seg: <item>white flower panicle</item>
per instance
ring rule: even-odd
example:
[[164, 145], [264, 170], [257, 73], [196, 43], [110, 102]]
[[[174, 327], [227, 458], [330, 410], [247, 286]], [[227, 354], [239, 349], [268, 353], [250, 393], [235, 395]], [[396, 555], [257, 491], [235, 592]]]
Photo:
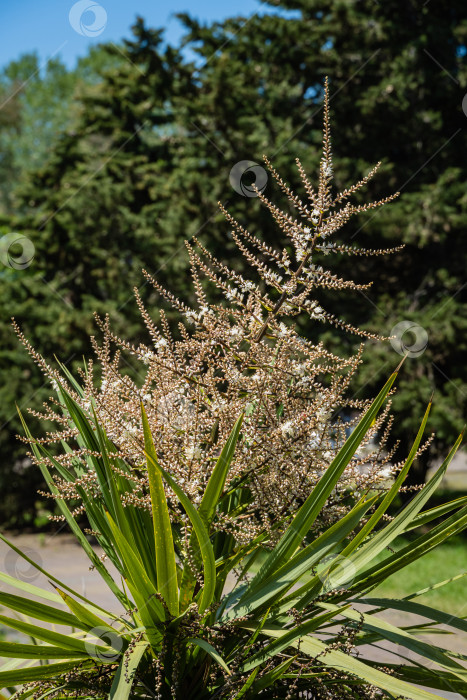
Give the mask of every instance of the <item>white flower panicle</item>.
[[[325, 87], [323, 154], [316, 191], [297, 160], [298, 172], [308, 200], [304, 202], [285, 184], [266, 158], [266, 164], [295, 211], [296, 217], [280, 210], [261, 192], [256, 192], [287, 239], [287, 246], [278, 251], [246, 230], [222, 207], [236, 244], [249, 270], [241, 275], [213, 256], [195, 237], [187, 246], [197, 307], [192, 309], [164, 288], [144, 270], [144, 276], [185, 321], [174, 335], [163, 309], [156, 324], [136, 289], [136, 300], [151, 339], [149, 345], [134, 345], [112, 334], [109, 319], [95, 316], [103, 338], [102, 344], [92, 340], [103, 380], [97, 389], [93, 382], [93, 364], [83, 376], [84, 395], [79, 397], [69, 385], [68, 390], [87, 412], [92, 402], [100, 423], [117, 449], [117, 455], [130, 466], [135, 491], [123, 501], [150, 510], [149, 488], [142, 445], [141, 401], [145, 407], [160, 464], [180, 483], [197, 505], [219, 455], [239, 415], [245, 413], [239, 442], [227, 477], [226, 490], [234, 483], [247, 483], [254, 500], [238, 520], [219, 515], [212, 526], [246, 542], [261, 531], [268, 530], [272, 544], [330, 464], [367, 402], [345, 398], [349, 383], [361, 360], [361, 348], [354, 357], [342, 358], [299, 335], [294, 319], [305, 315], [313, 324], [326, 322], [367, 338], [379, 338], [327, 313], [319, 297], [320, 290], [363, 290], [369, 286], [342, 279], [322, 266], [323, 257], [336, 253], [380, 255], [390, 250], [362, 251], [330, 239], [352, 216], [390, 201], [393, 197], [365, 205], [340, 204], [368, 181], [377, 168], [355, 185], [334, 197], [330, 185], [333, 172], [329, 122], [329, 94]], [[374, 423], [363, 444], [369, 448], [350, 462], [316, 527], [326, 526], [346, 513], [348, 490], [362, 492], [378, 489], [386, 481], [392, 453], [383, 449], [389, 433], [381, 428], [388, 419], [389, 406]], [[136, 381], [121, 371], [121, 355], [126, 353], [142, 362], [142, 378]], [[45, 412], [47, 417], [61, 423], [62, 433], [71, 445], [76, 435], [53, 407]], [[72, 452], [77, 463], [90, 471], [92, 463], [76, 444]], [[184, 521], [172, 490], [167, 490], [172, 517]], [[16, 329], [38, 363], [55, 382], [54, 374]], [[207, 301], [209, 283], [221, 293], [224, 300], [215, 304]], [[62, 497], [79, 500], [79, 489], [68, 486]], [[55, 458], [69, 464], [70, 454]]]

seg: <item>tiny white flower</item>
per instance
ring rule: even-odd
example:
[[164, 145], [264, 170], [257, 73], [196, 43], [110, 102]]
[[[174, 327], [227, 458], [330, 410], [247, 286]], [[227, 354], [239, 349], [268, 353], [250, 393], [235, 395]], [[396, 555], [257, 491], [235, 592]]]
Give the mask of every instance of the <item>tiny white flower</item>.
[[226, 298], [230, 301], [235, 301], [240, 300], [240, 302], [243, 298], [243, 294], [242, 296], [237, 289], [232, 287], [231, 289], [230, 287], [226, 293]]
[[320, 216], [321, 213], [319, 209], [316, 208], [312, 211], [311, 215], [311, 219], [312, 223], [316, 226], [318, 224]]
[[279, 284], [282, 282], [282, 277], [276, 273], [269, 273], [266, 279], [269, 283], [273, 283], [275, 282]]
[[293, 437], [294, 433], [294, 427], [292, 421], [288, 421], [281, 425], [281, 432], [284, 437]]
[[298, 384], [300, 386], [301, 386], [305, 387], [312, 382], [312, 381], [311, 377], [307, 376], [303, 376], [299, 379]]
[[211, 408], [214, 413], [217, 413], [223, 410], [227, 402], [223, 399], [218, 399], [220, 400], [214, 401], [211, 404]]
[[311, 318], [318, 319], [323, 319], [324, 317], [324, 310], [318, 305], [311, 307], [310, 314]]
[[320, 408], [316, 413], [316, 417], [321, 421], [325, 422], [330, 415], [330, 411], [325, 408]]
[[245, 292], [252, 291], [256, 288], [256, 286], [253, 282], [249, 281], [245, 281], [242, 286], [242, 290]]
[[186, 459], [190, 461], [196, 459], [200, 459], [201, 457], [201, 450], [198, 446], [190, 445], [185, 449], [185, 453]]
[[190, 310], [189, 310], [185, 312], [185, 317], [188, 323], [192, 323], [193, 325], [196, 321], [197, 319], [197, 317], [196, 313]]

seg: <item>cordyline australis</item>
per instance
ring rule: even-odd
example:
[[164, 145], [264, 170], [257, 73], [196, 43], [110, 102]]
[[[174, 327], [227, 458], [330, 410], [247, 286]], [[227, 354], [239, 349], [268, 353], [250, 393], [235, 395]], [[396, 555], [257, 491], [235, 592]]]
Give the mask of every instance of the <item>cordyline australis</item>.
[[[219, 261], [195, 238], [187, 245], [198, 308], [191, 308], [164, 289], [144, 270], [147, 279], [186, 321], [178, 325], [178, 340], [174, 339], [164, 311], [160, 310], [160, 325], [155, 325], [136, 288], [134, 292], [152, 343], [136, 347], [112, 334], [108, 320], [95, 317], [105, 339], [101, 346], [92, 338], [102, 377], [100, 387], [94, 387], [93, 362], [84, 374], [84, 397], [74, 396], [88, 412], [93, 399], [97, 418], [126, 461], [133, 466], [136, 492], [123, 498], [150, 510], [147, 474], [141, 464], [142, 431], [140, 401], [144, 402], [160, 464], [177, 478], [195, 504], [199, 502], [216, 457], [241, 412], [245, 412], [242, 435], [228, 477], [227, 487], [240, 481], [255, 495], [239, 518], [219, 515], [215, 526], [245, 543], [265, 528], [273, 544], [337, 452], [357, 419], [349, 420], [349, 410], [355, 414], [367, 408], [368, 402], [347, 398], [348, 386], [361, 360], [362, 345], [355, 357], [341, 358], [299, 335], [293, 319], [305, 313], [313, 323], [327, 322], [363, 337], [384, 340], [327, 313], [312, 296], [318, 288], [355, 291], [370, 287], [339, 278], [314, 261], [330, 253], [383, 256], [400, 248], [377, 250], [360, 249], [333, 242], [332, 237], [354, 215], [385, 204], [398, 195], [359, 206], [343, 202], [368, 182], [380, 164], [359, 182], [333, 197], [331, 190], [333, 171], [331, 148], [328, 88], [325, 84], [323, 150], [316, 192], [298, 160], [298, 170], [309, 201], [303, 202], [281, 179], [266, 159], [270, 171], [296, 211], [296, 218], [280, 210], [261, 191], [255, 190], [288, 240], [286, 247], [276, 251], [239, 224], [221, 207], [232, 226], [231, 235], [253, 274], [248, 279]], [[345, 471], [316, 527], [327, 526], [347, 512], [349, 491], [359, 495], [382, 487], [397, 465], [391, 465], [392, 452], [385, 449], [390, 427], [389, 405], [368, 432], [365, 441]], [[131, 353], [146, 366], [145, 378], [138, 384], [119, 371], [120, 351]], [[63, 417], [51, 409], [33, 414], [62, 424], [65, 430], [51, 435], [43, 441], [53, 443], [73, 434]], [[30, 346], [16, 325], [21, 340], [55, 385], [59, 377]], [[86, 451], [79, 449], [56, 458], [64, 464], [86, 461]], [[79, 493], [71, 484], [56, 480], [61, 497], [80, 500]], [[95, 473], [87, 471], [78, 484], [92, 493], [99, 488]], [[205, 281], [212, 283], [228, 303], [210, 303]], [[174, 519], [187, 520], [173, 504], [171, 514]]]
[[[47, 600], [46, 604], [0, 592], [0, 604], [36, 619], [78, 629], [70, 636], [1, 614], [0, 622], [33, 638], [33, 645], [0, 641], [0, 654], [15, 660], [0, 670], [1, 688], [21, 684], [17, 699], [72, 698], [192, 700], [307, 697], [316, 700], [398, 697], [427, 700], [439, 697], [412, 685], [417, 683], [444, 690], [465, 688], [467, 672], [456, 660], [462, 656], [416, 638], [425, 625], [397, 628], [376, 614], [382, 610], [392, 609], [427, 616], [430, 626], [443, 622], [465, 632], [465, 620], [413, 602], [416, 592], [399, 601], [368, 597], [377, 585], [467, 526], [467, 497], [430, 510], [422, 510], [440, 483], [462, 435], [430, 482], [392, 519], [386, 514], [422, 445], [429, 406], [405, 463], [391, 466], [392, 452], [385, 448], [391, 425], [389, 398], [396, 375], [392, 374], [372, 403], [346, 398], [349, 383], [360, 362], [362, 350], [347, 360], [298, 335], [295, 318], [306, 313], [312, 323], [329, 322], [364, 337], [378, 338], [326, 313], [314, 297], [317, 288], [359, 290], [359, 284], [341, 279], [316, 264], [316, 257], [331, 252], [380, 255], [390, 250], [355, 250], [330, 239], [352, 216], [393, 199], [360, 206], [342, 204], [376, 172], [376, 168], [354, 186], [333, 197], [327, 84], [324, 105], [324, 144], [316, 193], [298, 162], [308, 202], [304, 203], [270, 170], [298, 215], [285, 214], [257, 191], [289, 242], [281, 251], [274, 250], [226, 214], [235, 243], [249, 265], [250, 275], [237, 273], [212, 256], [196, 239], [187, 245], [197, 306], [191, 309], [145, 273], [148, 280], [182, 316], [176, 338], [162, 309], [157, 325], [135, 292], [151, 343], [136, 347], [112, 334], [108, 317], [96, 320], [104, 335], [101, 346], [93, 339], [101, 375], [96, 388], [92, 362], [81, 374], [81, 384], [63, 367], [55, 371], [35, 352], [16, 325], [17, 334], [54, 385], [58, 398], [47, 405], [43, 416], [59, 424], [59, 431], [34, 440], [24, 421], [26, 440], [64, 519], [123, 610], [122, 615], [96, 605], [43, 569], [57, 592], [45, 591], [0, 572], [0, 581]], [[440, 671], [422, 666], [361, 662], [358, 647], [383, 640], [439, 665]], [[122, 580], [118, 583], [90, 545], [76, 519], [81, 513]], [[122, 351], [140, 359], [147, 370], [139, 385], [119, 370]], [[395, 553], [389, 546], [399, 535], [435, 520], [436, 525]], [[208, 299], [211, 285], [224, 301], [214, 304]], [[349, 423], [342, 418], [349, 410], [362, 415]], [[21, 557], [38, 566], [0, 535]]]

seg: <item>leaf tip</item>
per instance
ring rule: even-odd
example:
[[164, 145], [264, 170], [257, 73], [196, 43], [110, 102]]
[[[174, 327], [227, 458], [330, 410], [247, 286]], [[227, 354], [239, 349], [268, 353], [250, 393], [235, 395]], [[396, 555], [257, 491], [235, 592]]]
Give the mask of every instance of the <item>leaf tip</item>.
[[394, 371], [393, 374], [397, 374], [401, 368], [405, 361], [408, 356], [408, 353], [406, 353]]

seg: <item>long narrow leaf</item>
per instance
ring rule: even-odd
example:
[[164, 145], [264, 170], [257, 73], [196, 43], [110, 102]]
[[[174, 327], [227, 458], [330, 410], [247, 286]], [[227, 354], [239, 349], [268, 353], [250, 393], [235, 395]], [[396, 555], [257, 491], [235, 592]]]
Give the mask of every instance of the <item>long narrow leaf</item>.
[[442, 649], [427, 642], [422, 641], [409, 633], [374, 615], [369, 614], [349, 608], [342, 610], [338, 609], [337, 606], [321, 603], [320, 606], [325, 609], [334, 609], [336, 613], [352, 620], [364, 629], [378, 634], [380, 638], [398, 644], [423, 657], [436, 663], [467, 683], [467, 669], [449, 657], [449, 652]]
[[170, 612], [174, 617], [178, 616], [179, 608], [177, 570], [171, 524], [161, 473], [153, 464], [158, 461], [147, 416], [143, 403], [141, 405], [142, 420], [145, 446], [145, 450], [151, 457], [147, 462], [150, 495], [153, 520], [157, 577], [157, 589], [164, 599]]
[[342, 474], [356, 452], [383, 404], [397, 376], [395, 371], [388, 380], [361, 419], [334, 459], [294, 518], [278, 544], [268, 557], [250, 584], [251, 590], [257, 587], [266, 578], [284, 563], [295, 551], [311, 527]]
[[188, 638], [186, 641], [187, 644], [192, 644], [199, 647], [205, 651], [226, 671], [228, 675], [231, 675], [231, 672], [227, 665], [221, 656], [217, 651], [211, 644], [204, 640], [199, 638]]
[[255, 694], [273, 685], [278, 680], [282, 678], [296, 658], [292, 656], [290, 659], [287, 659], [276, 667], [267, 672], [259, 679], [252, 684], [251, 692]]
[[431, 550], [449, 538], [467, 527], [467, 506], [429, 532], [423, 535], [383, 561], [359, 575], [349, 587], [352, 591], [369, 590], [392, 575]]
[[[401, 680], [380, 671], [364, 663], [357, 659], [338, 650], [328, 648], [325, 643], [314, 637], [307, 636], [292, 641], [290, 645], [300, 649], [301, 653], [307, 654], [313, 658], [318, 657], [325, 666], [356, 676], [365, 682], [387, 691], [395, 697], [401, 696], [413, 700], [440, 700], [439, 696], [411, 685]], [[280, 639], [284, 633], [280, 628], [268, 627], [263, 629], [264, 634], [274, 639]], [[253, 629], [253, 625], [246, 623], [242, 623], [242, 627], [246, 629]]]
[[[4, 542], [14, 551], [26, 561], [56, 584], [65, 589], [73, 595], [81, 599], [90, 607], [110, 617], [115, 618], [116, 616], [97, 605], [91, 602], [79, 593], [55, 577], [49, 572], [42, 568], [39, 564], [29, 557], [4, 536], [0, 533], [0, 539]], [[37, 591], [42, 591], [35, 594], [49, 600], [61, 603], [60, 596], [49, 594], [36, 587], [32, 587]], [[24, 586], [18, 585], [18, 581], [12, 577], [0, 573], [0, 579], [4, 578], [5, 581], [10, 580], [12, 585], [27, 591], [27, 584]]]
[[108, 515], [109, 522], [111, 527], [115, 542], [124, 563], [126, 579], [133, 589], [138, 591], [145, 601], [144, 608], [150, 610], [154, 616], [151, 627], [157, 623], [164, 621], [166, 616], [163, 605], [158, 598], [158, 592], [150, 580], [137, 554], [132, 549], [130, 545], [119, 530], [110, 515]]
[[204, 584], [201, 596], [198, 603], [200, 611], [204, 611], [211, 603], [214, 596], [216, 580], [216, 575], [214, 554], [208, 533], [196, 509], [172, 476], [165, 470], [145, 450], [146, 457], [161, 474], [173, 490], [184, 508], [196, 534], [200, 548], [203, 565]]
[[459, 509], [461, 507], [467, 505], [467, 496], [464, 496], [445, 503], [420, 513], [409, 523], [408, 522], [404, 528], [403, 533], [408, 532], [425, 525], [449, 513], [453, 510]]
[[[200, 516], [208, 531], [225, 484], [226, 479], [238, 440], [243, 420], [243, 413], [237, 420], [223, 448], [209, 479], [198, 510]], [[180, 589], [180, 604], [182, 611], [190, 604], [194, 588], [197, 580], [190, 567], [185, 566], [183, 572]], [[199, 546], [197, 540], [196, 533], [192, 532], [189, 543], [195, 562], [199, 555]], [[218, 576], [218, 584], [223, 585], [223, 581]], [[228, 571], [224, 570], [226, 576]]]
[[84, 651], [77, 651], [67, 648], [63, 648], [55, 646], [32, 644], [24, 644], [12, 642], [6, 642], [0, 641], [0, 657], [23, 659], [37, 659], [35, 660], [52, 659], [87, 658], [88, 654]]
[[115, 629], [104, 620], [76, 601], [70, 596], [60, 589], [56, 588], [62, 599], [78, 620], [78, 624], [77, 626], [88, 631], [94, 628], [98, 627], [109, 630], [113, 634], [115, 634]]
[[122, 593], [103, 563], [94, 551], [76, 522], [63, 498], [62, 499], [56, 485], [43, 459], [43, 455], [50, 459], [53, 463], [58, 464], [42, 445], [36, 445], [20, 411], [19, 413], [26, 436], [30, 441], [31, 446], [40, 468], [43, 476], [51, 493], [55, 496], [55, 500], [70, 528], [94, 566], [99, 573], [120, 602], [125, 602]]
[[128, 655], [123, 656], [114, 679], [110, 693], [109, 700], [128, 700], [134, 681], [134, 675], [141, 660], [148, 646], [148, 642], [137, 642], [132, 648]]
[[416, 456], [426, 425], [432, 404], [430, 400], [415, 440], [405, 463], [391, 487], [382, 500], [378, 507], [358, 533], [347, 548], [343, 549], [342, 556], [347, 556], [349, 552], [354, 551], [374, 528], [399, 492], [399, 491]]
[[[282, 634], [278, 636], [266, 647], [252, 656], [248, 660], [242, 667], [242, 672], [247, 672], [264, 663], [270, 658], [279, 654], [302, 639], [306, 639], [309, 633], [316, 630], [321, 625], [328, 620], [336, 616], [334, 610], [316, 616], [310, 620], [300, 624], [296, 625], [290, 630], [282, 630]], [[269, 631], [264, 626], [260, 633], [269, 635]]]
[[[152, 520], [148, 513], [128, 503], [124, 508], [121, 501], [123, 494], [132, 493], [133, 487], [129, 480], [123, 476], [121, 467], [125, 466], [124, 461], [118, 458], [118, 453], [114, 452], [114, 447], [107, 437], [101, 425], [93, 407], [95, 433], [99, 442], [102, 459], [102, 466], [105, 472], [111, 495], [113, 507], [114, 519], [127, 540], [135, 546], [151, 579], [156, 581], [157, 577], [154, 552], [154, 541]], [[112, 465], [115, 458], [119, 463], [119, 469], [115, 470]]]
[[34, 600], [8, 593], [0, 593], [0, 605], [4, 606], [22, 614], [45, 622], [73, 627], [81, 628], [79, 619], [73, 615], [61, 609], [57, 609]]
[[19, 620], [10, 618], [0, 615], [0, 622], [33, 638], [67, 649], [79, 652], [87, 656], [91, 654], [91, 650], [96, 650], [96, 653], [106, 654], [110, 651], [110, 647], [97, 646], [93, 643], [84, 642], [69, 635], [65, 635], [60, 633]]
[[[439, 485], [448, 466], [461, 442], [462, 436], [459, 436], [449, 455], [429, 482], [392, 521], [371, 539], [365, 543], [352, 555], [351, 550], [355, 549], [351, 544], [344, 550], [343, 555], [347, 554], [348, 566], [334, 577], [336, 587], [347, 582], [345, 579], [350, 570], [356, 574], [355, 579], [351, 586], [353, 590], [357, 584], [364, 582], [374, 571], [376, 584], [377, 578], [382, 581], [389, 575], [386, 562], [375, 566], [365, 574], [359, 573], [368, 565], [399, 535], [404, 531], [404, 527], [414, 518]], [[318, 577], [314, 578], [296, 591], [288, 602], [292, 603], [301, 609], [311, 603], [319, 592], [322, 584]], [[395, 570], [402, 568], [402, 556], [399, 551], [391, 561]], [[415, 548], [405, 560], [406, 562], [414, 560], [421, 554], [415, 555]], [[381, 573], [386, 570], [386, 577]], [[399, 565], [394, 563], [399, 559]], [[444, 540], [441, 538], [438, 543]]]
[[444, 624], [467, 633], [467, 621], [454, 615], [433, 608], [427, 605], [422, 604], [406, 600], [397, 600], [385, 598], [365, 598], [358, 601], [364, 604], [368, 605], [381, 607], [385, 610], [396, 610], [425, 617], [437, 623]]
[[[63, 674], [76, 668], [76, 660], [73, 662], [62, 662], [51, 664], [38, 666], [31, 668], [23, 668], [6, 671], [0, 671], [0, 688], [4, 689], [16, 684], [23, 684], [27, 682], [47, 679], [52, 678], [61, 678]], [[84, 669], [92, 665], [96, 665], [94, 661], [88, 663], [86, 660], [80, 669]]]
[[237, 420], [219, 456], [209, 479], [198, 510], [200, 516], [208, 529], [211, 522], [224, 487], [226, 479], [235, 451], [244, 417], [243, 413]]
[[346, 538], [357, 526], [367, 510], [373, 505], [378, 496], [374, 496], [368, 499], [363, 499], [348, 513], [339, 521], [335, 523], [314, 541], [306, 547], [274, 573], [264, 584], [251, 591], [248, 587], [246, 592], [234, 606], [222, 617], [222, 621], [249, 614], [266, 605], [270, 606], [287, 591], [300, 580], [303, 574], [309, 572], [315, 564], [321, 560]]
[[[431, 496], [436, 490], [441, 482], [447, 469], [455, 454], [462, 440], [462, 434], [457, 440], [447, 457], [437, 471], [430, 480], [424, 487], [393, 520], [374, 536], [372, 540], [362, 546], [356, 554], [350, 556], [350, 559], [358, 571], [367, 563], [371, 561], [393, 541], [397, 536], [403, 532], [405, 527], [420, 511]], [[345, 556], [347, 549], [343, 553]]]

